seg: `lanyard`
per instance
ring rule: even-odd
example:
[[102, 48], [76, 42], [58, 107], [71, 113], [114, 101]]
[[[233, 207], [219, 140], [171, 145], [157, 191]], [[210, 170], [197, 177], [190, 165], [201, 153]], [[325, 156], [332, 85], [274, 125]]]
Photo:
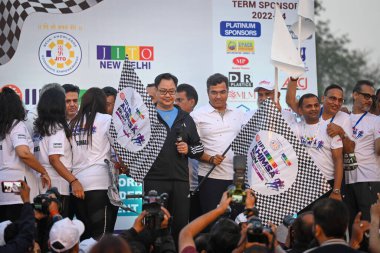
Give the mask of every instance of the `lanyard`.
[[[323, 112], [323, 106], [320, 111], [319, 119], [320, 117], [321, 119]], [[332, 123], [334, 121], [336, 114], [331, 118], [330, 123]]]
[[354, 130], [355, 128], [367, 114], [369, 112], [366, 111], [358, 120], [354, 126], [353, 127]]

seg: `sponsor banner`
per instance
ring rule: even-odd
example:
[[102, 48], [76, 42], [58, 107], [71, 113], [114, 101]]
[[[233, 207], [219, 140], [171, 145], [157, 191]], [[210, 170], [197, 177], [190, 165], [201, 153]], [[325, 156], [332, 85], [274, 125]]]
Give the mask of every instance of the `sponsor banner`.
[[229, 54], [240, 54], [238, 53], [245, 54], [253, 54], [255, 50], [254, 45], [254, 40], [227, 40], [226, 43], [226, 52]]

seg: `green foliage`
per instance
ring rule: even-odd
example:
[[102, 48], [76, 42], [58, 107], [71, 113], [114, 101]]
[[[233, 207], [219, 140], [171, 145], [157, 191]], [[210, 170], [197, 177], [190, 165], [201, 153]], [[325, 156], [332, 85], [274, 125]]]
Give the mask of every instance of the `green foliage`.
[[[352, 50], [347, 48], [350, 43], [350, 41], [347, 34], [341, 35], [336, 35], [331, 32], [329, 25], [329, 20], [316, 22], [316, 42], [317, 64], [317, 76], [319, 87], [319, 95], [321, 95], [325, 87], [333, 83], [340, 85], [344, 88], [346, 101], [351, 97], [352, 89], [357, 80], [361, 80], [365, 79], [370, 80], [376, 83], [380, 78], [380, 64], [371, 64], [368, 58], [369, 58], [370, 51], [360, 50]], [[315, 9], [316, 15], [321, 16], [324, 10], [320, 2], [316, 1]]]

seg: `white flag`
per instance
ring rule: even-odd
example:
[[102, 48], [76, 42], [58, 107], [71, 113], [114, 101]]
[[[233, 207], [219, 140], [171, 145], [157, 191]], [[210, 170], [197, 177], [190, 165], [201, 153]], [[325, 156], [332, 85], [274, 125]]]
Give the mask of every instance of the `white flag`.
[[[298, 36], [301, 41], [303, 41], [310, 37], [315, 31], [314, 14], [314, 0], [299, 0], [298, 13], [300, 17], [298, 21], [292, 25], [292, 29], [294, 33]], [[299, 22], [301, 22], [301, 35], [299, 35]]]
[[304, 73], [305, 69], [304, 64], [294, 44], [288, 29], [283, 18], [280, 10], [276, 4], [274, 25], [272, 41], [271, 58], [271, 63], [276, 67], [290, 76], [294, 77], [298, 77]]

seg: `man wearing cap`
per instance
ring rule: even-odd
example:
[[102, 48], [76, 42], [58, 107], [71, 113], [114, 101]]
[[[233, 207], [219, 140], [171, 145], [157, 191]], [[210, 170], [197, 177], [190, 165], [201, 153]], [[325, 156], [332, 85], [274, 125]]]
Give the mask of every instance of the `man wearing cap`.
[[49, 244], [51, 248], [54, 252], [62, 252], [75, 253], [79, 252], [79, 245], [80, 237], [83, 233], [85, 228], [83, 223], [79, 220], [71, 220], [68, 218], [64, 219], [56, 222], [52, 227], [49, 234]]
[[[269, 81], [263, 80], [255, 87], [254, 92], [257, 92], [257, 105], [259, 106], [268, 98], [274, 102], [275, 92], [275, 88], [273, 83]], [[296, 123], [296, 117], [291, 111], [282, 109], [279, 103], [275, 103], [278, 108], [281, 112], [285, 121], [290, 125]], [[256, 110], [252, 110], [247, 113], [246, 119], [247, 123], [251, 117], [255, 114]], [[278, 92], [278, 98], [280, 98], [280, 92]]]

